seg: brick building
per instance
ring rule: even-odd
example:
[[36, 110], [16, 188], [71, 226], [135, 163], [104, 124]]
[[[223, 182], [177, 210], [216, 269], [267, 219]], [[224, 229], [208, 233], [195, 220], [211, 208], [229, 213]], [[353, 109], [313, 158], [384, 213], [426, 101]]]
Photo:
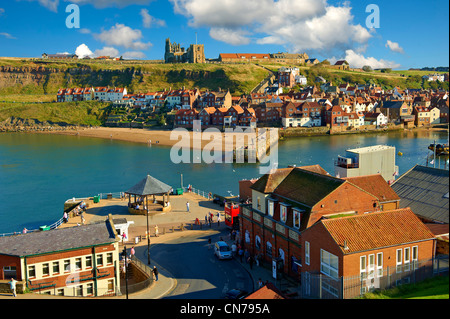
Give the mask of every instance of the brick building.
[[243, 244], [252, 254], [261, 255], [262, 259], [268, 262], [275, 258], [279, 258], [283, 264], [284, 272], [293, 276], [298, 275], [298, 268], [295, 263], [302, 255], [301, 232], [310, 227], [322, 218], [339, 215], [357, 215], [382, 210], [378, 197], [366, 191], [348, 181], [330, 176], [324, 170], [311, 167], [278, 169], [272, 174], [266, 174], [252, 185], [252, 204], [241, 206], [241, 230]]
[[118, 235], [114, 227], [111, 215], [105, 222], [75, 227], [36, 232], [0, 238], [0, 280], [14, 278], [20, 282], [25, 282], [28, 289], [32, 291], [38, 290], [42, 293], [56, 294], [62, 296], [97, 296], [117, 293], [120, 287]]
[[[432, 270], [431, 260], [434, 256], [434, 247], [435, 239], [433, 234], [415, 215], [409, 207], [395, 210], [333, 219], [323, 219], [304, 231], [301, 236], [301, 245], [304, 249], [301, 264], [304, 292], [313, 294], [310, 288], [314, 286], [310, 280], [314, 274], [325, 274], [321, 287], [323, 296], [328, 294], [332, 297], [351, 298], [371, 290], [385, 287], [387, 281], [394, 282], [398, 284], [411, 282], [411, 275], [415, 281], [423, 279], [418, 276], [427, 274], [420, 272], [415, 273], [410, 271], [419, 268]], [[353, 280], [339, 280], [342, 277]]]

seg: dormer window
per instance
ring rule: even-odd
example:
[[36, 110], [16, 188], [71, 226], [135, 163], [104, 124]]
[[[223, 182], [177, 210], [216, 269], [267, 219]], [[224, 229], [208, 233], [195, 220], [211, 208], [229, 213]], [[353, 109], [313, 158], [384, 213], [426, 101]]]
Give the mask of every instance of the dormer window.
[[280, 221], [281, 221], [286, 224], [287, 218], [288, 207], [291, 205], [284, 203], [280, 203]]
[[273, 217], [274, 213], [274, 202], [272, 200], [268, 200], [268, 203], [267, 212], [270, 217]]
[[301, 220], [303, 216], [304, 212], [304, 211], [297, 208], [293, 208], [293, 227], [297, 229], [299, 229], [301, 224]]

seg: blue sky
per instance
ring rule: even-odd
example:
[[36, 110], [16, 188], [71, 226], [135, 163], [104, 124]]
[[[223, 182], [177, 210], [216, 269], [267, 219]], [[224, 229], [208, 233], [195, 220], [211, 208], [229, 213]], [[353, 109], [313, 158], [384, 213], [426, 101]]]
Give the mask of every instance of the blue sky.
[[[354, 68], [366, 65], [404, 69], [429, 66], [449, 66], [449, 2], [445, 0], [417, 1], [391, 1], [273, 0], [62, 0], [1, 0], [0, 5], [0, 56], [37, 57], [44, 53], [79, 52], [91, 53], [95, 55], [121, 55], [128, 58], [163, 59], [165, 41], [167, 37], [185, 47], [195, 42], [197, 33], [198, 43], [204, 44], [206, 58], [217, 58], [220, 53], [252, 53], [305, 52], [311, 57], [334, 60], [346, 58]], [[66, 7], [71, 4], [78, 4], [80, 11], [80, 29], [66, 27]], [[379, 28], [370, 28], [366, 23], [366, 19], [373, 11], [366, 12], [366, 7], [373, 3], [379, 7]]]

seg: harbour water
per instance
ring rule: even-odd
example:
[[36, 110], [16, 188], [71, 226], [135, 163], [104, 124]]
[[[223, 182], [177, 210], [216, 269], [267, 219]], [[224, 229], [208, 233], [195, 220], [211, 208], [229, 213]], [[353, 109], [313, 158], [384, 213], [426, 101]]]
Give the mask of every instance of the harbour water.
[[[62, 216], [64, 200], [74, 197], [88, 197], [102, 193], [126, 191], [148, 174], [176, 188], [180, 186], [182, 174], [184, 186], [191, 184], [198, 189], [227, 196], [238, 194], [238, 181], [242, 179], [260, 178], [259, 164], [227, 164], [223, 163], [205, 164], [173, 164], [170, 159], [170, 147], [148, 145], [82, 137], [44, 134], [5, 133], [0, 135], [0, 234], [20, 231], [24, 228], [35, 229], [40, 226], [52, 224]], [[426, 165], [426, 156], [431, 153], [426, 147], [435, 140], [439, 144], [447, 141], [447, 132], [423, 131], [406, 131], [375, 134], [364, 134], [292, 138], [279, 142], [278, 155], [279, 168], [294, 164], [298, 166], [318, 164], [334, 176], [334, 161], [338, 155], [345, 155], [346, 149], [377, 145], [388, 145], [396, 147], [396, 152], [401, 152], [403, 156], [395, 156], [400, 175], [417, 164]]]

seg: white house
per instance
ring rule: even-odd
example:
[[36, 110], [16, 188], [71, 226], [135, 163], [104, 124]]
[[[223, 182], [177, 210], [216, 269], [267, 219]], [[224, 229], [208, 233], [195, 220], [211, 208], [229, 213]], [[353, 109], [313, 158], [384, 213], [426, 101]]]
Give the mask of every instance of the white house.
[[430, 111], [430, 124], [439, 124], [440, 122], [440, 109], [437, 107], [433, 107]]
[[388, 118], [383, 113], [379, 112], [371, 112], [373, 113], [366, 112], [364, 116], [364, 121], [365, 125], [376, 125], [376, 127], [379, 127], [387, 125], [388, 121]]
[[128, 94], [127, 93], [127, 89], [125, 88], [112, 88], [107, 90], [106, 100], [111, 101], [115, 101], [122, 100], [124, 95]]
[[300, 85], [307, 85], [307, 78], [304, 76], [299, 74], [295, 76], [295, 82]]

